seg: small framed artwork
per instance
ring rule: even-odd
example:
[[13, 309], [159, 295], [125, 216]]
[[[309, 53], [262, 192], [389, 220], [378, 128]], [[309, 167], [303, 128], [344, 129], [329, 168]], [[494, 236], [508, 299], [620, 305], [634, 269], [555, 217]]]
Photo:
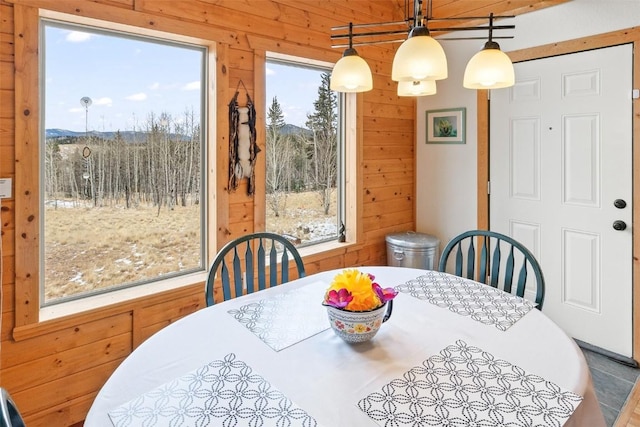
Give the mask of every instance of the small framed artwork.
[[426, 144], [465, 144], [466, 112], [466, 107], [436, 110], [430, 110], [426, 111]]

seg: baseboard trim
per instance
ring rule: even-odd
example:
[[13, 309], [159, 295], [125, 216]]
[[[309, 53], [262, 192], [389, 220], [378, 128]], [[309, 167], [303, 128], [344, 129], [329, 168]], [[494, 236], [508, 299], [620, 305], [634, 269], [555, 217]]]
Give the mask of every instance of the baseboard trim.
[[639, 366], [637, 361], [632, 358], [621, 355], [602, 348], [596, 346], [582, 341], [574, 338], [574, 340], [578, 345], [580, 347], [600, 354], [617, 362], [633, 368], [638, 368]]

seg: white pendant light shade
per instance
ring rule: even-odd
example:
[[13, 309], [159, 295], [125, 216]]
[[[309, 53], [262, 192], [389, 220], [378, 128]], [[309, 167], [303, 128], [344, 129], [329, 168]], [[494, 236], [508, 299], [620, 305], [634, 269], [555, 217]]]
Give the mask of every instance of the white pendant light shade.
[[464, 75], [463, 86], [470, 89], [495, 89], [509, 87], [514, 85], [515, 80], [513, 64], [508, 56], [500, 50], [498, 44], [494, 42], [488, 42], [483, 50], [475, 54], [467, 64]]
[[429, 33], [426, 27], [416, 27], [411, 32], [408, 39], [402, 43], [395, 54], [392, 66], [392, 80], [397, 81], [411, 81], [438, 80], [447, 78], [448, 73], [446, 56], [442, 47], [437, 41], [428, 35]]
[[436, 86], [436, 82], [433, 80], [425, 80], [423, 81], [410, 81], [398, 82], [397, 95], [400, 96], [424, 96], [436, 94], [437, 89]]
[[330, 85], [330, 89], [339, 92], [362, 92], [371, 90], [373, 86], [372, 79], [372, 74], [369, 66], [364, 59], [358, 56], [355, 49], [347, 49], [343, 57], [335, 64], [331, 74]]

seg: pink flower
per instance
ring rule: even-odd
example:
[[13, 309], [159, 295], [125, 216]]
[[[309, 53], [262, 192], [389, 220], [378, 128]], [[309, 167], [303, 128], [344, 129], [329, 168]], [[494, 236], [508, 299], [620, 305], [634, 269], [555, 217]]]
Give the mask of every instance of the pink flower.
[[347, 306], [353, 299], [351, 292], [347, 291], [347, 289], [343, 288], [337, 291], [335, 290], [330, 290], [326, 295], [325, 304], [338, 308], [343, 308]]
[[399, 293], [393, 288], [389, 287], [383, 289], [378, 283], [372, 283], [372, 287], [374, 291], [382, 303], [386, 303], [388, 301], [392, 300]]

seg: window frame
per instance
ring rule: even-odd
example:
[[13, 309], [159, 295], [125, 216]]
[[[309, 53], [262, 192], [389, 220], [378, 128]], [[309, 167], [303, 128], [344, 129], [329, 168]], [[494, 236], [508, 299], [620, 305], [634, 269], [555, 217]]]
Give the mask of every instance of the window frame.
[[[344, 201], [346, 236], [345, 242], [331, 241], [311, 246], [299, 248], [299, 252], [307, 263], [315, 263], [320, 269], [324, 260], [334, 256], [343, 256], [349, 264], [359, 263], [356, 259], [348, 261], [349, 254], [363, 248], [365, 239], [362, 219], [363, 203], [363, 178], [362, 163], [363, 159], [364, 93], [349, 93], [344, 95], [344, 110], [345, 124], [343, 128], [344, 140], [345, 182]], [[305, 58], [309, 61], [317, 61], [334, 64], [341, 58], [341, 54], [335, 51], [305, 46], [282, 40], [275, 40], [249, 34], [247, 37], [250, 47], [254, 52], [254, 67], [265, 70], [267, 56], [284, 59], [291, 58]], [[266, 94], [264, 90], [257, 90], [255, 95], [256, 105], [266, 105]], [[266, 114], [258, 113], [258, 129], [266, 129]], [[263, 189], [260, 200], [256, 199], [256, 204], [264, 210], [266, 205], [266, 194]], [[257, 168], [257, 176], [264, 176], [265, 168], [262, 163]], [[265, 77], [263, 74], [257, 84], [261, 83], [264, 89]], [[257, 219], [263, 217], [256, 211]], [[261, 219], [263, 228], [265, 222]]]
[[[215, 165], [219, 160], [215, 153], [216, 130], [221, 123], [216, 117], [219, 81], [226, 80], [218, 67], [218, 58], [222, 45], [212, 40], [166, 31], [153, 30], [140, 26], [85, 17], [22, 5], [14, 5], [15, 47], [15, 112], [15, 137], [23, 144], [16, 144], [15, 197], [16, 212], [15, 237], [15, 312], [13, 334], [17, 341], [43, 332], [39, 326], [43, 322], [127, 301], [194, 284], [205, 280], [207, 271], [217, 248], [217, 234], [213, 232], [217, 227], [216, 191], [219, 187]], [[41, 207], [40, 199], [42, 194], [40, 161], [41, 145], [41, 81], [39, 49], [41, 37], [40, 24], [43, 19], [100, 29], [104, 29], [197, 46], [205, 48], [204, 103], [202, 109], [203, 121], [207, 126], [203, 132], [202, 185], [208, 189], [204, 194], [203, 223], [207, 230], [202, 230], [205, 242], [202, 270], [131, 287], [114, 289], [110, 291], [44, 307], [40, 307]], [[225, 129], [218, 129], [219, 134]]]
[[[345, 224], [347, 228], [345, 215], [346, 188], [346, 181], [345, 177], [347, 164], [345, 159], [346, 133], [345, 131], [347, 120], [354, 118], [347, 117], [346, 106], [346, 97], [349, 95], [345, 93], [337, 93], [337, 121], [336, 132], [337, 136], [336, 159], [336, 168], [337, 172], [336, 179], [336, 235], [311, 242], [304, 243], [297, 248], [311, 248], [324, 243], [337, 242], [340, 237], [339, 230], [341, 224]], [[304, 57], [280, 54], [272, 52], [266, 52], [265, 67], [270, 63], [277, 64], [283, 66], [297, 67], [322, 72], [331, 72], [334, 63], [315, 60]], [[264, 106], [265, 116], [269, 108], [269, 100], [265, 99], [266, 103]], [[266, 227], [266, 213], [268, 208], [265, 205], [265, 229]], [[266, 132], [266, 119], [265, 121], [265, 134]], [[315, 252], [312, 248], [309, 252]]]
[[[45, 126], [46, 112], [45, 104], [46, 96], [46, 66], [47, 46], [46, 27], [74, 31], [85, 31], [91, 34], [155, 44], [178, 48], [183, 47], [200, 53], [202, 60], [200, 71], [201, 75], [200, 104], [200, 114], [199, 125], [201, 130], [200, 135], [200, 176], [201, 186], [199, 196], [199, 200], [205, 200], [209, 185], [206, 179], [208, 141], [206, 131], [208, 124], [206, 109], [208, 98], [206, 94], [208, 70], [208, 47], [202, 44], [173, 40], [165, 34], [157, 35], [141, 34], [141, 31], [106, 28], [107, 24], [98, 26], [45, 17], [41, 16], [39, 20], [40, 42], [40, 57], [39, 72], [41, 84], [39, 88], [40, 107], [41, 111], [40, 122], [39, 152], [45, 149], [46, 139], [46, 130]], [[46, 301], [45, 297], [46, 289], [45, 277], [40, 276], [39, 302], [40, 310], [56, 305], [93, 296], [145, 285], [151, 285], [190, 275], [206, 272], [208, 267], [207, 248], [206, 240], [209, 233], [206, 219], [207, 203], [201, 203], [199, 215], [200, 219], [200, 265], [190, 268], [184, 272], [174, 271], [164, 274], [159, 278], [147, 277], [131, 282], [116, 284], [109, 287], [91, 290], [57, 298], [51, 301]], [[40, 155], [39, 168], [39, 176], [41, 193], [39, 210], [40, 230], [40, 246], [39, 251], [40, 271], [45, 271], [45, 249], [44, 245], [45, 227], [45, 201], [44, 193], [46, 172], [44, 155]]]

